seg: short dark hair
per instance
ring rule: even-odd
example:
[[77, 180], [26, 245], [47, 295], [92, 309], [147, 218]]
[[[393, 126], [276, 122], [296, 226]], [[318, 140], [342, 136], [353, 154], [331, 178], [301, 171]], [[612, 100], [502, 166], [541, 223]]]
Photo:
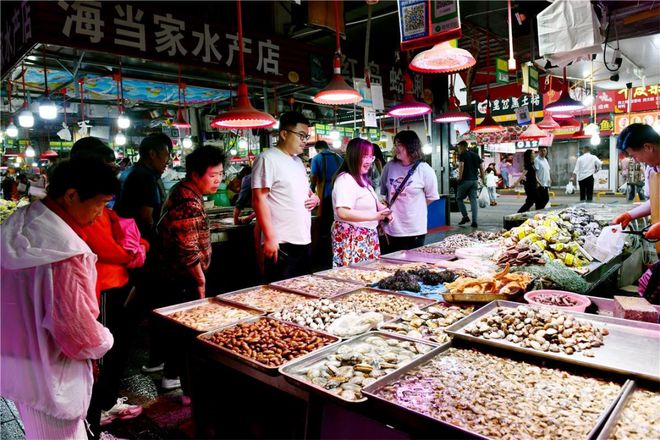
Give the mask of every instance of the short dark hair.
[[298, 123], [304, 124], [309, 126], [311, 121], [301, 113], [296, 111], [290, 111], [282, 114], [279, 121], [279, 131], [283, 130], [290, 129], [294, 128]]
[[216, 166], [220, 164], [224, 164], [226, 157], [224, 152], [220, 148], [212, 146], [200, 146], [186, 156], [185, 160], [186, 162], [186, 178], [190, 179], [195, 172], [198, 176], [204, 175], [209, 167]]
[[[404, 130], [397, 133], [394, 138], [395, 144], [397, 141], [404, 145], [408, 155], [411, 161], [415, 162], [422, 159], [423, 157], [421, 141], [418, 136], [414, 131], [410, 130]], [[397, 161], [396, 155], [393, 160]]]
[[154, 151], [158, 152], [165, 146], [170, 152], [173, 147], [172, 141], [169, 136], [163, 133], [151, 133], [146, 136], [142, 141], [139, 147], [139, 154], [141, 158], [146, 158], [149, 154], [150, 151]]
[[115, 195], [119, 192], [120, 184], [113, 169], [98, 158], [83, 156], [60, 162], [54, 167], [47, 190], [48, 197], [57, 198], [62, 196], [70, 189], [75, 189], [77, 192], [81, 201], [85, 201], [100, 195]]
[[70, 158], [81, 157], [95, 158], [101, 160], [106, 163], [115, 163], [115, 152], [100, 139], [95, 137], [84, 137], [75, 142], [70, 151]]
[[373, 144], [365, 139], [359, 138], [355, 138], [348, 142], [346, 150], [345, 158], [336, 173], [333, 179], [333, 186], [336, 179], [341, 173], [345, 172], [350, 174], [360, 186], [364, 186], [363, 180], [360, 174], [361, 163], [362, 159], [369, 150], [373, 151]]
[[457, 143], [457, 148], [463, 148], [467, 149], [468, 147], [468, 143], [464, 140]]
[[638, 150], [642, 148], [645, 143], [649, 143], [660, 146], [660, 134], [658, 134], [652, 126], [640, 123], [634, 123], [623, 129], [617, 140], [617, 149], [624, 152], [629, 148], [633, 150]]
[[317, 151], [319, 150], [328, 149], [329, 147], [328, 143], [326, 141], [322, 140], [317, 140], [314, 146]]

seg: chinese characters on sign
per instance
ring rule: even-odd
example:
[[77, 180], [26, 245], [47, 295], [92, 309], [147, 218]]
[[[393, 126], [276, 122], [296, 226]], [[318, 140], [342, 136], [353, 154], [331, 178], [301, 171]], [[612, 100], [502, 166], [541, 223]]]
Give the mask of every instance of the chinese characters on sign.
[[17, 3], [13, 10], [8, 8], [6, 9], [10, 13], [5, 13], [3, 8], [1, 41], [2, 65], [7, 65], [22, 55], [21, 51], [25, 49], [30, 43], [32, 39], [32, 30], [31, 7], [30, 2], [25, 1]]
[[[539, 95], [524, 95], [517, 97], [490, 99], [492, 116], [496, 116], [510, 114], [514, 114], [517, 108], [524, 106], [528, 106], [532, 111], [536, 111], [542, 109], [541, 104], [541, 100]], [[477, 103], [477, 117], [485, 117], [487, 106], [487, 101], [485, 100]]]

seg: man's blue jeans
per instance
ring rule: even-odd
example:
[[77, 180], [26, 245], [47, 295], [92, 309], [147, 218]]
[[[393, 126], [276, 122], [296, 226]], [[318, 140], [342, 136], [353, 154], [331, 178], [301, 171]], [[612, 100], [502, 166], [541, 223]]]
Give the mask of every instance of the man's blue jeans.
[[476, 180], [465, 180], [460, 182], [457, 189], [456, 198], [458, 206], [463, 218], [468, 217], [467, 210], [464, 202], [465, 196], [469, 197], [471, 206], [472, 216], [472, 223], [477, 223], [478, 203], [477, 199], [478, 181]]

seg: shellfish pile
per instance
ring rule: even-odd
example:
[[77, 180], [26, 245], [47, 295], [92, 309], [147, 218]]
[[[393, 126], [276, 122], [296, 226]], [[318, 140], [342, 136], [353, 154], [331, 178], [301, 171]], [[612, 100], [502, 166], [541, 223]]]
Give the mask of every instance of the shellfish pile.
[[401, 315], [404, 311], [417, 306], [417, 303], [410, 297], [406, 298], [406, 296], [383, 293], [373, 290], [363, 289], [347, 294], [346, 296], [338, 297], [335, 301], [341, 303], [348, 308], [360, 312], [366, 312], [373, 311], [389, 315], [392, 317]]
[[403, 313], [401, 319], [393, 322], [382, 324], [378, 329], [383, 331], [400, 334], [415, 338], [428, 340], [440, 344], [448, 342], [450, 338], [444, 331], [444, 329], [461, 319], [469, 315], [474, 309], [472, 306], [466, 307], [432, 305], [423, 310], [413, 309], [407, 311]]
[[660, 438], [660, 413], [658, 410], [660, 407], [660, 393], [645, 389], [638, 389], [633, 394], [628, 401], [614, 431], [613, 438], [617, 440], [642, 440], [656, 438]]
[[415, 251], [419, 252], [437, 254], [454, 254], [456, 249], [474, 246], [481, 243], [477, 240], [469, 237], [463, 234], [455, 234], [445, 238], [441, 241], [437, 243], [416, 248]]
[[526, 306], [520, 306], [514, 309], [499, 307], [494, 312], [467, 326], [464, 330], [469, 334], [487, 339], [501, 339], [525, 347], [546, 352], [563, 353], [570, 355], [576, 352], [581, 352], [586, 356], [592, 357], [593, 353], [590, 349], [604, 345], [604, 337], [610, 333], [606, 328], [599, 328], [586, 321], [581, 321], [568, 314], [555, 309], [547, 308], [534, 308]]
[[250, 317], [257, 315], [259, 313], [235, 307], [215, 301], [211, 300], [208, 303], [171, 313], [169, 317], [184, 325], [199, 331], [208, 331], [221, 326], [229, 325]]
[[261, 286], [250, 290], [224, 295], [220, 298], [227, 300], [236, 302], [261, 310], [268, 312], [272, 312], [279, 309], [292, 306], [300, 302], [309, 300], [310, 298], [305, 296], [276, 289], [265, 286]]
[[416, 367], [376, 392], [379, 397], [447, 423], [465, 428], [488, 438], [561, 439], [574, 439], [587, 438], [600, 416], [617, 396], [621, 389], [620, 385], [599, 379], [572, 374], [563, 370], [548, 368], [476, 351], [450, 348], [422, 365]]
[[322, 298], [326, 298], [334, 296], [354, 290], [361, 286], [353, 283], [337, 280], [333, 280], [311, 275], [304, 275], [299, 277], [279, 281], [272, 284], [285, 288], [318, 296]]
[[419, 356], [431, 350], [432, 346], [415, 342], [385, 337], [381, 335], [367, 335], [366, 337], [346, 342], [338, 347], [335, 352], [326, 356], [322, 359], [292, 372], [298, 378], [323, 388], [343, 399], [353, 401], [362, 399], [362, 388], [368, 386], [379, 378], [410, 362]]
[[352, 311], [352, 309], [340, 302], [333, 302], [327, 299], [321, 299], [302, 302], [291, 307], [274, 312], [270, 316], [277, 319], [291, 322], [317, 330], [323, 330], [330, 324], [338, 318]]
[[349, 267], [339, 267], [323, 273], [321, 275], [337, 279], [357, 283], [364, 285], [370, 285], [379, 282], [380, 280], [389, 276], [391, 272], [379, 270], [369, 270], [357, 269]]

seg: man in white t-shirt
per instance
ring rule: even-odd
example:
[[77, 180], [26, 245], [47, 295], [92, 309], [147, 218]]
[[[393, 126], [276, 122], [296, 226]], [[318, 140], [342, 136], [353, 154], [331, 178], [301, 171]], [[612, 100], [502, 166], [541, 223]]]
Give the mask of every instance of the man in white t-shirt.
[[281, 116], [277, 145], [261, 154], [254, 163], [252, 175], [252, 204], [257, 216], [257, 222], [262, 232], [262, 237], [264, 260], [264, 274], [267, 281], [271, 282], [308, 273], [311, 256], [311, 212], [320, 202], [318, 197], [311, 191], [305, 166], [298, 155], [302, 153], [306, 142], [309, 138], [308, 129], [310, 124], [307, 118], [298, 112], [287, 112]]
[[540, 185], [537, 188], [537, 199], [535, 204], [536, 209], [544, 209], [549, 201], [549, 191], [551, 184], [550, 166], [547, 159], [548, 149], [545, 145], [538, 148], [538, 155], [534, 161], [534, 167], [536, 170], [537, 179]]
[[600, 170], [602, 163], [596, 156], [590, 153], [590, 147], [586, 145], [582, 147], [582, 155], [577, 159], [573, 174], [573, 179], [576, 179], [579, 184], [580, 194], [580, 201], [587, 201], [589, 202], [593, 200], [594, 174]]

